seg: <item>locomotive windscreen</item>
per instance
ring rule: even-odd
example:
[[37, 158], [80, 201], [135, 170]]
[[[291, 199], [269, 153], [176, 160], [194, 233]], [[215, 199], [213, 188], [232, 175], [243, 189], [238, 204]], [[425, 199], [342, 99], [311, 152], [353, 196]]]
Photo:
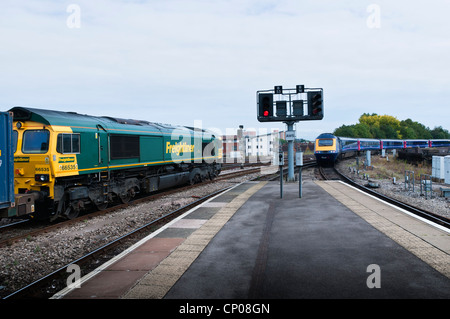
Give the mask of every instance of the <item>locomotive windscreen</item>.
[[321, 146], [332, 146], [333, 144], [333, 139], [319, 139], [318, 145]]

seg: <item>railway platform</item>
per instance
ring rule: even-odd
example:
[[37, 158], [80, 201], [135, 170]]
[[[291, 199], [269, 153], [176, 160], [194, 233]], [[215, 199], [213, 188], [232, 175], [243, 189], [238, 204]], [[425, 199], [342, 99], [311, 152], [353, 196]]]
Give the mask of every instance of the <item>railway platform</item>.
[[249, 182], [241, 184], [191, 210], [131, 248], [120, 256], [82, 279], [81, 287], [60, 292], [53, 298], [78, 299], [185, 299], [298, 299], [375, 298], [379, 299], [402, 298], [426, 299], [431, 298], [450, 298], [450, 234], [448, 230], [429, 224], [340, 182], [304, 181], [302, 198], [298, 198], [298, 184], [284, 184], [284, 197], [280, 199], [279, 182]]

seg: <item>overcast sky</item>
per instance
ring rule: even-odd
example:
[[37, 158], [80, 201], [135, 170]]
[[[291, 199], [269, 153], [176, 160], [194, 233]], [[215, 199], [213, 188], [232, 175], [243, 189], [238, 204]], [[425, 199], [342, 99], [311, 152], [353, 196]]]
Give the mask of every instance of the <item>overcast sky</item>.
[[324, 132], [330, 132], [343, 124], [355, 124], [362, 113], [389, 114], [400, 120], [410, 118], [432, 128], [439, 125], [449, 130], [450, 100], [450, 1], [438, 0], [428, 3], [422, 1], [300, 0], [273, 1], [269, 0], [102, 0], [88, 1], [2, 0], [0, 6], [0, 109], [4, 111], [14, 106], [26, 106], [76, 112], [94, 115], [104, 115], [191, 126], [200, 122], [204, 128], [217, 128], [224, 134], [242, 125], [247, 129], [286, 129], [283, 123], [262, 124], [256, 120], [256, 90], [272, 89], [274, 84], [293, 89], [297, 84], [324, 89], [325, 118], [321, 121], [300, 122], [296, 125], [297, 137], [311, 139]]

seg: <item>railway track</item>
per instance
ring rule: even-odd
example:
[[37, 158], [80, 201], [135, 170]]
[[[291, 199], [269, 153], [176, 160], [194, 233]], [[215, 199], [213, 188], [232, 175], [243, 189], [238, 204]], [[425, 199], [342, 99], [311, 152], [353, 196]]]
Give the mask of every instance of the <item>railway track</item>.
[[319, 173], [323, 179], [328, 180], [340, 180], [366, 193], [376, 197], [405, 210], [413, 214], [421, 217], [440, 225], [450, 229], [450, 219], [416, 207], [394, 199], [379, 193], [370, 188], [364, 186], [357, 183], [339, 172], [334, 168], [327, 168], [319, 167]]
[[[187, 205], [169, 213], [137, 229], [132, 231], [105, 245], [66, 265], [62, 267], [42, 278], [5, 297], [4, 299], [27, 298], [47, 298], [66, 286], [67, 275], [67, 270], [70, 265], [75, 264], [81, 267], [95, 259], [108, 259], [113, 255], [117, 255], [118, 251], [114, 251], [111, 255], [111, 251], [125, 241], [131, 241], [136, 242], [158, 227], [174, 219], [190, 209], [226, 190], [232, 186], [230, 186], [201, 198]], [[92, 269], [88, 266], [85, 270], [86, 273]]]
[[[122, 236], [111, 242], [60, 268], [40, 279], [4, 297], [9, 299], [22, 298], [45, 298], [58, 291], [54, 288], [62, 286], [63, 289], [66, 285], [66, 280], [68, 275], [66, 271], [69, 265], [75, 263], [78, 265], [87, 265], [90, 261], [95, 260], [108, 259], [108, 255], [114, 256], [121, 252], [114, 251], [120, 246], [127, 246], [121, 250], [130, 246], [129, 241], [135, 242], [146, 236], [150, 232], [180, 215], [191, 208], [227, 189], [232, 186], [228, 186], [220, 190], [198, 199], [155, 220], [150, 222], [145, 225]], [[2, 240], [1, 245], [9, 245], [16, 241], [33, 237], [47, 232], [50, 233], [59, 228], [63, 228], [86, 219], [105, 214], [134, 205], [142, 202], [155, 200], [155, 198], [177, 193], [186, 190], [223, 180], [259, 172], [260, 168], [252, 168], [228, 173], [218, 177], [212, 181], [176, 188], [140, 199], [134, 200], [126, 204], [117, 205], [113, 207], [71, 220], [65, 221], [61, 223], [34, 230], [23, 234]], [[191, 197], [197, 198], [196, 195]]]
[[11, 224], [2, 226], [0, 229], [0, 248], [6, 245], [10, 245], [17, 241], [44, 233], [53, 231], [59, 228], [65, 227], [79, 222], [87, 218], [92, 218], [97, 216], [109, 214], [109, 213], [148, 201], [154, 200], [160, 197], [210, 183], [221, 181], [245, 175], [259, 172], [260, 168], [249, 168], [233, 171], [228, 171], [225, 173], [221, 174], [213, 180], [208, 180], [198, 184], [177, 187], [134, 199], [134, 200], [127, 203], [114, 205], [103, 210], [95, 211], [91, 212], [70, 220], [60, 220], [51, 224], [43, 222], [37, 222], [31, 221]]

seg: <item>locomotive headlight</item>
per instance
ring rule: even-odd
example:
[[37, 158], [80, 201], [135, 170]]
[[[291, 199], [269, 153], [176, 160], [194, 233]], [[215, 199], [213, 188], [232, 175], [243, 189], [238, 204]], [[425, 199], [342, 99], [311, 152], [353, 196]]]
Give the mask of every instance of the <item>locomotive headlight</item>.
[[35, 180], [39, 182], [48, 182], [49, 180], [49, 175], [47, 174], [36, 174], [35, 176]]

